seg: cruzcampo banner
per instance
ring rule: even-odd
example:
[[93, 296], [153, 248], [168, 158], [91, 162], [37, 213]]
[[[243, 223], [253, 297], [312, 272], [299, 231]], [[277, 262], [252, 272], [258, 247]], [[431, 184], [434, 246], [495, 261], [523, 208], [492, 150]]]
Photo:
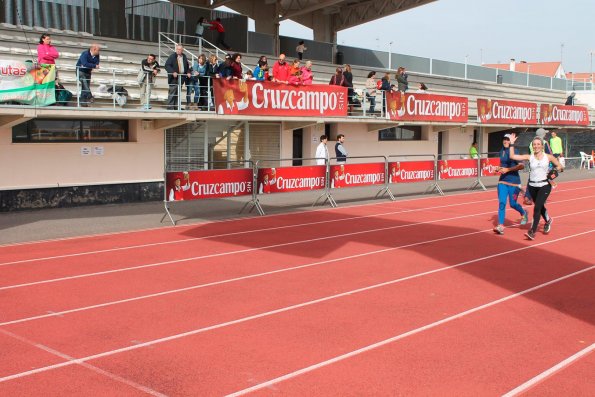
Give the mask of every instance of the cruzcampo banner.
[[11, 60], [0, 60], [0, 102], [16, 102], [23, 104], [38, 106], [47, 106], [55, 103], [55, 65], [35, 65], [31, 62], [26, 62]]

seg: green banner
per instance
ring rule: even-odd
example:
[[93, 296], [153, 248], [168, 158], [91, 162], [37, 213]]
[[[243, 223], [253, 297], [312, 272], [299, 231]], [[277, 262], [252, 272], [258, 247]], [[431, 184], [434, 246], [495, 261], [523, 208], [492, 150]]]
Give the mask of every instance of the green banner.
[[0, 103], [13, 102], [36, 106], [47, 106], [55, 103], [55, 78], [56, 74], [55, 65], [36, 65], [31, 62], [26, 62], [10, 60], [0, 60]]

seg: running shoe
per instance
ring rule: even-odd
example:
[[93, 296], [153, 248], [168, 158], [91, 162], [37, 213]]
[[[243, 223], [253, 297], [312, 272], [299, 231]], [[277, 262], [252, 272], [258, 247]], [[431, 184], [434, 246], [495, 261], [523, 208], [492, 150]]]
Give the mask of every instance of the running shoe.
[[496, 234], [503, 235], [504, 233], [504, 229], [502, 225], [497, 225], [493, 230]]
[[524, 235], [530, 240], [534, 240], [535, 238], [535, 232], [534, 232], [531, 230], [530, 230]]
[[526, 225], [528, 222], [528, 213], [526, 210], [522, 216], [520, 223], [520, 225]]
[[551, 230], [551, 225], [553, 222], [553, 218], [550, 217], [549, 221], [545, 223], [543, 231], [544, 234], [549, 234]]

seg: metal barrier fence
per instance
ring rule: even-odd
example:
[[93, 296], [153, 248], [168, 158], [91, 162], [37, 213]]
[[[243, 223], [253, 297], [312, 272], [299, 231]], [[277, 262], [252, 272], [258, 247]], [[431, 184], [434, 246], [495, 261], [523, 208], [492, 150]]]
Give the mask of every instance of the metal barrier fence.
[[[187, 171], [179, 171], [180, 163], [176, 163], [174, 168], [166, 163], [164, 198], [165, 213], [162, 220], [167, 216], [176, 225], [169, 208], [170, 202], [245, 196], [250, 197], [239, 212], [241, 213], [251, 204], [250, 212], [255, 209], [261, 215], [265, 214], [259, 198], [265, 195], [306, 191], [321, 191], [312, 206], [328, 202], [331, 207], [338, 207], [333, 192], [339, 189], [366, 186], [381, 186], [375, 198], [387, 196], [392, 201], [396, 200], [390, 186], [404, 183], [431, 182], [425, 193], [445, 194], [438, 182], [450, 179], [474, 178], [473, 184], [468, 189], [480, 188], [486, 190], [481, 178], [499, 175], [499, 157], [488, 157], [489, 153], [481, 153], [477, 159], [469, 159], [439, 160], [434, 154], [375, 156], [356, 156], [348, 159], [381, 159], [377, 162], [359, 163], [336, 162], [336, 158], [323, 159], [319, 158], [298, 158], [264, 159], [256, 161], [231, 161], [203, 162], [204, 164], [219, 163], [239, 163], [245, 168], [219, 169], [191, 169], [196, 163], [189, 164]], [[261, 167], [262, 162], [282, 164], [284, 162], [304, 161], [317, 159], [318, 165], [297, 166]], [[409, 159], [423, 157], [427, 160], [419, 160]]]

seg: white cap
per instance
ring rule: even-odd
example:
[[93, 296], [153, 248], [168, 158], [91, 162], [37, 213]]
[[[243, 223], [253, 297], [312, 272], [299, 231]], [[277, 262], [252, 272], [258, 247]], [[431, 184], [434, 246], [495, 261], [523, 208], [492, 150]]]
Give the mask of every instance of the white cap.
[[503, 139], [507, 139], [510, 140], [511, 136], [511, 134], [505, 134], [503, 137]]
[[542, 128], [540, 128], [536, 130], [536, 136], [537, 136], [543, 139], [548, 132], [548, 131]]

